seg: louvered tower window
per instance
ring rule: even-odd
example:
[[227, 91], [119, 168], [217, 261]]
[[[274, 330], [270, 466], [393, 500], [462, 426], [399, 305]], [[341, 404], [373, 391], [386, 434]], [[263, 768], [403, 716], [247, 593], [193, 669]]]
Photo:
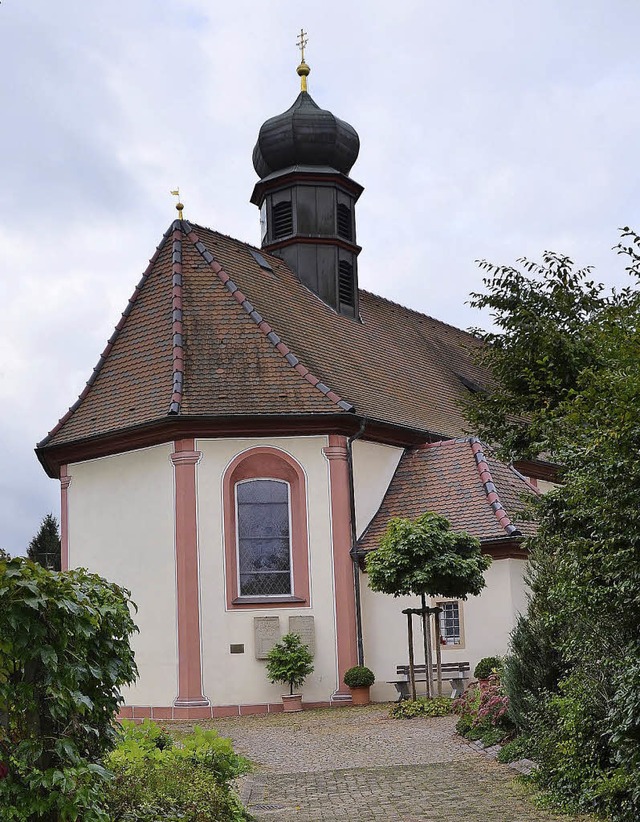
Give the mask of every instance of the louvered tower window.
[[353, 275], [353, 268], [351, 264], [344, 260], [339, 262], [338, 284], [339, 304], [355, 308], [354, 280]]
[[351, 242], [353, 238], [352, 213], [348, 206], [340, 202], [337, 207], [337, 232], [339, 236]]
[[284, 201], [274, 205], [272, 210], [273, 222], [273, 238], [276, 239], [293, 234], [293, 221], [292, 206], [291, 202]]

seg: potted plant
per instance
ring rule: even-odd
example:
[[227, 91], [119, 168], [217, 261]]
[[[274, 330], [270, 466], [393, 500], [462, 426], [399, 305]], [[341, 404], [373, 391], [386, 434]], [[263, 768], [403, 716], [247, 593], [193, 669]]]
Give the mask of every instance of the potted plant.
[[344, 675], [343, 681], [351, 689], [352, 704], [357, 706], [364, 705], [368, 705], [370, 701], [370, 686], [374, 683], [375, 679], [374, 673], [370, 669], [365, 666], [354, 666], [346, 671]]
[[475, 667], [474, 672], [474, 676], [480, 683], [481, 687], [486, 687], [491, 676], [494, 675], [499, 675], [502, 668], [502, 661], [500, 657], [494, 656], [482, 658]]
[[280, 642], [273, 646], [267, 655], [267, 675], [272, 683], [281, 683], [289, 685], [289, 694], [283, 694], [282, 699], [285, 712], [302, 711], [302, 695], [296, 692], [301, 686], [307, 676], [313, 672], [314, 668], [312, 655], [298, 634], [290, 633], [283, 636]]

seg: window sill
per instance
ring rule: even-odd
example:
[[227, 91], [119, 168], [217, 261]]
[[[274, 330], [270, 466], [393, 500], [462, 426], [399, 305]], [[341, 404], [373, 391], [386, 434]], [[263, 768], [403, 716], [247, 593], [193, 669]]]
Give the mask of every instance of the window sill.
[[307, 603], [304, 598], [288, 595], [286, 596], [256, 597], [251, 596], [237, 597], [232, 600], [232, 605], [255, 604], [268, 604], [291, 603]]

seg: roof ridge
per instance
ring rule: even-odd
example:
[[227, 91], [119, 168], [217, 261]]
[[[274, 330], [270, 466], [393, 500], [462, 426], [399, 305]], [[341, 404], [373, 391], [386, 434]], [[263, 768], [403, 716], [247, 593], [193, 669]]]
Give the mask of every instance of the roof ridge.
[[164, 246], [167, 239], [174, 229], [177, 221], [174, 221], [165, 232], [132, 294], [102, 353], [83, 389], [76, 400], [48, 433], [44, 439], [37, 443], [37, 448], [41, 448], [47, 445], [51, 440], [61, 429], [81, 404], [96, 380], [128, 317]]
[[467, 439], [471, 447], [477, 469], [488, 501], [494, 513], [500, 524], [508, 536], [522, 536], [522, 532], [512, 522], [502, 504], [488, 464], [484, 455], [482, 442], [476, 437], [471, 437]]
[[171, 400], [168, 414], [180, 414], [184, 382], [183, 315], [183, 298], [182, 253], [182, 237], [184, 233], [180, 220], [175, 219], [173, 225], [172, 268], [172, 337], [173, 375]]
[[283, 341], [280, 337], [258, 312], [220, 264], [206, 247], [194, 229], [188, 221], [182, 220], [182, 230], [219, 280], [253, 321], [267, 339], [297, 373], [325, 396], [335, 405], [347, 412], [355, 412], [354, 406], [343, 399], [326, 385], [307, 368]]

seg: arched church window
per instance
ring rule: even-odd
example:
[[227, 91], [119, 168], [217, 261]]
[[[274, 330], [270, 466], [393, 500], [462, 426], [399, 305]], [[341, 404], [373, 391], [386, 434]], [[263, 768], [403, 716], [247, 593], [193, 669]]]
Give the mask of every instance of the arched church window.
[[271, 446], [262, 446], [249, 449], [235, 457], [225, 471], [223, 478], [224, 534], [226, 595], [227, 608], [298, 607], [309, 603], [309, 569], [307, 523], [306, 481], [302, 467], [290, 454]]
[[288, 595], [292, 594], [289, 484], [283, 480], [269, 479], [254, 479], [236, 483], [237, 528], [239, 591], [240, 596], [267, 596]]

